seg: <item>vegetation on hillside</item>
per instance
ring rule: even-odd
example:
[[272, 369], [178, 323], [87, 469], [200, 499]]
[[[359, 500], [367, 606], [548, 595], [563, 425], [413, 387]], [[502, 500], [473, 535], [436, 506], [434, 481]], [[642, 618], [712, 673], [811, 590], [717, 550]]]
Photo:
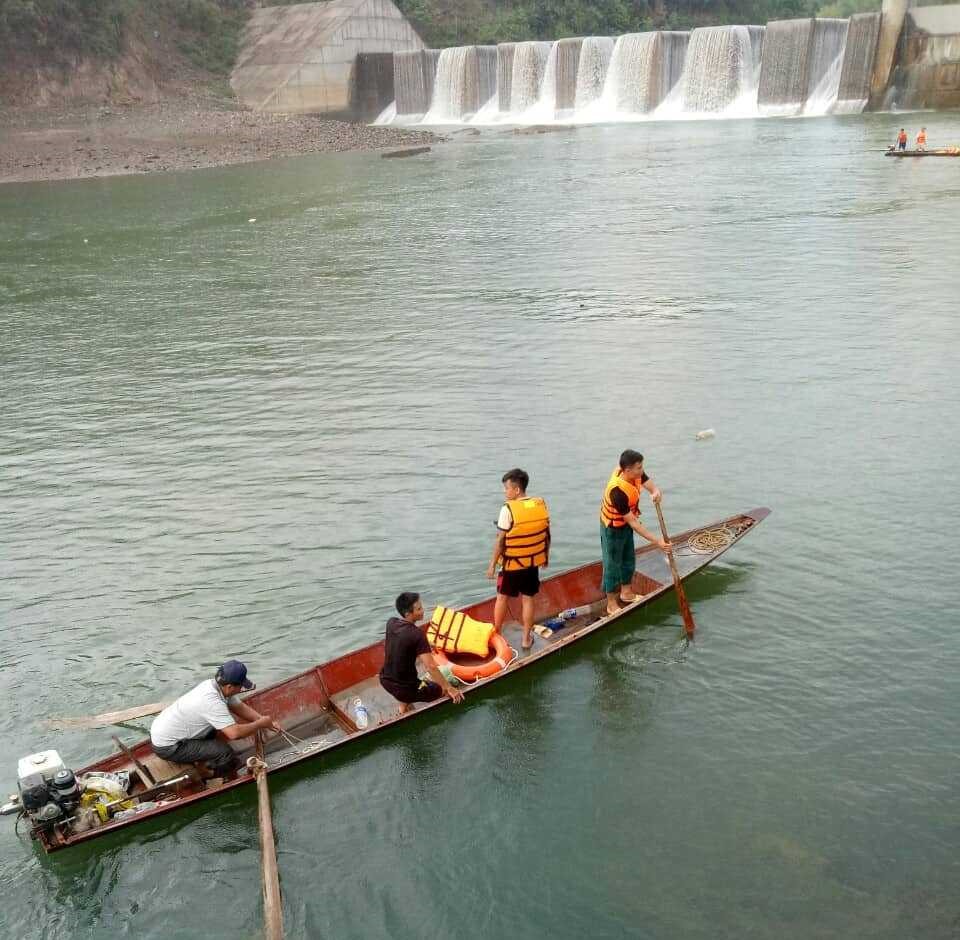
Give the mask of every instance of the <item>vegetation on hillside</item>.
[[687, 29], [698, 26], [733, 24], [765, 24], [768, 20], [812, 16], [817, 12], [818, 0], [395, 0], [428, 45], [438, 47], [450, 45], [561, 38], [570, 36], [611, 35], [657, 29]]
[[32, 57], [46, 65], [66, 65], [80, 56], [108, 60], [123, 54], [127, 35], [133, 31], [145, 36], [155, 34], [172, 35], [177, 46], [196, 65], [216, 73], [228, 73], [236, 56], [240, 33], [249, 13], [249, 0], [0, 0], [0, 64], [8, 54]]

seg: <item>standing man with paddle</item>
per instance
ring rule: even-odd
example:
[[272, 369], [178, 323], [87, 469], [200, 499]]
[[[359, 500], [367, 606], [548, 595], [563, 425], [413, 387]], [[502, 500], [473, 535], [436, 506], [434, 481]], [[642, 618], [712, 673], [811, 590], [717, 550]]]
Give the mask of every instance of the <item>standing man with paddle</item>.
[[229, 742], [256, 734], [261, 729], [283, 730], [270, 716], [261, 715], [250, 706], [233, 697], [256, 687], [247, 677], [246, 665], [231, 659], [220, 667], [214, 678], [205, 680], [161, 712], [152, 724], [150, 735], [154, 753], [162, 759], [178, 763], [206, 764], [212, 777], [225, 777], [237, 767], [237, 757]]
[[639, 503], [641, 488], [648, 491], [655, 504], [661, 501], [661, 492], [643, 470], [643, 454], [628, 448], [621, 454], [618, 467], [613, 472], [605, 488], [601, 505], [601, 541], [603, 572], [603, 590], [607, 596], [606, 609], [608, 615], [616, 614], [623, 604], [629, 604], [638, 599], [631, 586], [636, 567], [636, 557], [633, 533], [635, 532], [665, 552], [669, 551], [670, 543], [646, 529], [640, 522]]

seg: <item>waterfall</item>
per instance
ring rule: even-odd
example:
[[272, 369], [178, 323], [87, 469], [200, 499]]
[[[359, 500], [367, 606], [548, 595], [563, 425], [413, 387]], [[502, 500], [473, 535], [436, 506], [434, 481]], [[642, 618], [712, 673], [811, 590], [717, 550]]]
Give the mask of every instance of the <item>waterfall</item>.
[[396, 100], [384, 108], [378, 116], [372, 123], [376, 126], [385, 125], [391, 125], [397, 116]]
[[516, 43], [502, 43], [497, 45], [497, 76], [498, 112], [508, 112], [511, 107], [512, 81], [513, 69], [515, 59]]
[[552, 48], [552, 42], [518, 42], [514, 48], [510, 96], [510, 111], [516, 114], [527, 110], [535, 104], [539, 97], [548, 58]]
[[577, 74], [582, 38], [558, 40], [552, 44], [545, 68], [538, 101], [529, 116], [532, 120], [549, 121], [556, 119], [559, 112], [571, 112], [575, 105]]
[[622, 35], [617, 40], [613, 51], [603, 94], [603, 101], [606, 108], [615, 113], [645, 113], [651, 111], [659, 102], [654, 100], [659, 72], [657, 50], [659, 33], [648, 32]]
[[576, 78], [575, 109], [579, 111], [600, 97], [603, 91], [608, 68], [614, 47], [614, 39], [607, 37], [587, 37], [582, 42]]
[[865, 108], [868, 99], [875, 52], [879, 34], [881, 13], [863, 13], [851, 16], [847, 36], [836, 104], [833, 109], [835, 113], [859, 113]]
[[396, 114], [403, 116], [422, 116], [430, 109], [437, 60], [440, 54], [439, 50], [396, 51], [393, 58]]
[[558, 111], [571, 111], [575, 108], [580, 55], [584, 39], [575, 38], [558, 40], [556, 44], [556, 106]]
[[684, 113], [714, 114], [729, 109], [733, 104], [753, 99], [758, 79], [758, 62], [756, 57], [762, 43], [766, 45], [761, 28], [740, 26], [695, 28], [690, 35], [681, 76], [676, 97]]
[[423, 120], [426, 124], [460, 122], [476, 114], [496, 93], [497, 55], [496, 46], [465, 46], [445, 49], [441, 51], [437, 64], [431, 105]]
[[837, 101], [849, 23], [847, 19], [818, 18], [815, 22], [814, 36], [810, 59], [808, 89], [803, 109], [805, 114], [827, 114]]
[[497, 95], [498, 73], [498, 54], [496, 45], [475, 46], [477, 59], [477, 107], [473, 110], [478, 111], [493, 100]]
[[762, 114], [786, 114], [797, 113], [802, 107], [807, 97], [809, 81], [811, 52], [814, 39], [814, 19], [804, 19], [773, 21], [768, 23], [765, 37], [758, 94], [758, 104]]
[[613, 52], [602, 99], [602, 106], [606, 114], [643, 114], [654, 110], [677, 84], [681, 76], [690, 33], [665, 31], [630, 34], [626, 34], [618, 38]]

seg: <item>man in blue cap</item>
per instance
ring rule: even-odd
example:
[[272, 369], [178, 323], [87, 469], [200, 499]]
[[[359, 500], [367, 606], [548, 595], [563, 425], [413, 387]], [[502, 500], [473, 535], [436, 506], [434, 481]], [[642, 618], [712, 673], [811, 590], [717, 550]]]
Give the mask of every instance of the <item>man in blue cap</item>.
[[158, 757], [175, 763], [205, 764], [211, 777], [227, 777], [237, 766], [237, 755], [228, 742], [253, 735], [261, 729], [281, 730], [280, 725], [269, 716], [262, 715], [248, 705], [234, 698], [239, 693], [252, 690], [256, 686], [247, 677], [247, 668], [241, 661], [229, 660], [219, 668], [214, 678], [205, 680], [162, 711], [153, 722], [150, 733], [153, 750]]

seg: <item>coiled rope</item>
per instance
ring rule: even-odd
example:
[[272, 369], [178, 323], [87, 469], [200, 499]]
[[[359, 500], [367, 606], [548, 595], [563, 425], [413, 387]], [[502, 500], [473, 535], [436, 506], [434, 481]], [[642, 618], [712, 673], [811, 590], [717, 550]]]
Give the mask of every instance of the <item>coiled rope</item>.
[[715, 528], [702, 531], [695, 534], [674, 549], [674, 554], [685, 555], [706, 555], [713, 554], [729, 546], [736, 537], [736, 533], [730, 528], [725, 526]]

